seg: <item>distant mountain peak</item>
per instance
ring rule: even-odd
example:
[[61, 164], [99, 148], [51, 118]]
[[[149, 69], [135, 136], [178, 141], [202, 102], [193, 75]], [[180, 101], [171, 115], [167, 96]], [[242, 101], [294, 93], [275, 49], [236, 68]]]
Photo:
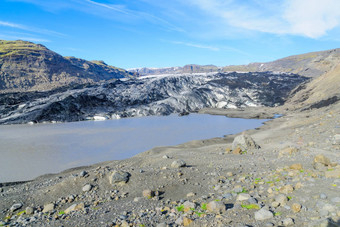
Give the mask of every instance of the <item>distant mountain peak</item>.
[[189, 64], [182, 67], [151, 68], [141, 68], [128, 70], [132, 72], [137, 72], [142, 75], [174, 74], [191, 73], [223, 72], [265, 72], [267, 71], [293, 73], [308, 77], [317, 77], [332, 70], [336, 65], [340, 63], [340, 48], [322, 51], [290, 56], [267, 63], [256, 62], [245, 65], [231, 65], [220, 67], [213, 65], [205, 65]]

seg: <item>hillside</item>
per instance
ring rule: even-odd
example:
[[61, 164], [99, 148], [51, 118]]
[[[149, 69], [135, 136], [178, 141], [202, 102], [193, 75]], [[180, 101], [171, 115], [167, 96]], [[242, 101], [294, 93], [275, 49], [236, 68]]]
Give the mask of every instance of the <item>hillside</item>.
[[340, 49], [335, 49], [331, 50], [323, 51], [309, 53], [298, 55], [291, 56], [274, 61], [265, 63], [251, 63], [247, 65], [234, 65], [222, 67], [218, 67], [213, 65], [186, 65], [182, 67], [154, 68], [144, 68], [134, 69], [128, 70], [132, 72], [137, 72], [142, 75], [172, 74], [175, 73], [179, 74], [184, 73], [195, 73], [218, 72], [230, 72], [234, 71], [243, 72], [256, 72], [275, 71], [291, 73], [298, 74], [303, 76], [312, 77], [317, 77], [323, 74], [332, 70], [340, 61]]
[[0, 40], [0, 92], [36, 90], [49, 90], [55, 88], [72, 84], [80, 84], [97, 82], [116, 78], [133, 77], [134, 73], [128, 72], [122, 69], [110, 66], [101, 61], [88, 61], [72, 57], [64, 57], [46, 48], [45, 46], [25, 41], [8, 41]]
[[328, 106], [337, 102], [340, 100], [340, 93], [339, 89], [340, 79], [340, 63], [334, 69], [315, 79], [305, 84], [302, 84], [295, 89], [286, 104], [287, 107], [293, 109], [304, 109], [302, 110], [310, 109], [314, 109], [323, 107]]

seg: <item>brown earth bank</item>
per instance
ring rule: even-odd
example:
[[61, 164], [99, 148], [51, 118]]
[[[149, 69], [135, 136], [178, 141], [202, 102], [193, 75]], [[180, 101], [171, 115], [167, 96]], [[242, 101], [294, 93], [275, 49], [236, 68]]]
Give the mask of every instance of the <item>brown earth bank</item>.
[[[320, 108], [302, 111], [286, 111], [284, 116], [267, 122], [262, 127], [247, 131], [239, 135], [228, 135], [224, 137], [198, 141], [192, 141], [178, 146], [154, 148], [129, 159], [118, 161], [112, 161], [65, 171], [59, 174], [42, 176], [30, 182], [14, 185], [2, 185], [0, 195], [0, 225], [35, 226], [340, 226], [340, 128], [339, 103]], [[210, 110], [210, 113], [232, 116], [253, 117], [273, 115], [282, 111], [283, 107], [267, 109], [244, 109], [241, 116], [234, 110]]]

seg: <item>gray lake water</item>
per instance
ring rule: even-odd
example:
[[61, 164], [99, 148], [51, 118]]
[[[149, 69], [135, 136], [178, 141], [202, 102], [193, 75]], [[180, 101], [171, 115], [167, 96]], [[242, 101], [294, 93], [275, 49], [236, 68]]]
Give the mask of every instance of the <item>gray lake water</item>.
[[24, 125], [6, 125], [0, 126], [0, 182], [19, 181], [32, 179], [40, 175], [48, 173], [56, 173], [69, 168], [97, 163], [105, 161], [124, 159], [158, 146], [175, 145], [193, 140], [205, 139], [237, 133], [249, 129], [259, 127], [266, 120], [228, 118], [223, 116], [218, 116], [198, 114], [192, 114], [181, 117], [174, 115], [163, 117], [146, 117], [101, 121], [89, 121], [69, 123]]

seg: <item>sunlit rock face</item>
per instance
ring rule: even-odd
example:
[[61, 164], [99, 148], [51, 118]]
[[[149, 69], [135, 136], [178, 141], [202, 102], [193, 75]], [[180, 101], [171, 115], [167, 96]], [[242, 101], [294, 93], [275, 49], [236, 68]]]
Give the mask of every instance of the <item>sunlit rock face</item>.
[[93, 85], [82, 85], [60, 88], [52, 91], [44, 92], [13, 93], [0, 95], [0, 124], [54, 121], [73, 121], [101, 119], [156, 115], [168, 115], [174, 113], [181, 113], [194, 112], [206, 107], [219, 108], [238, 108], [250, 106], [274, 106], [283, 104], [290, 91], [301, 83], [307, 80], [307, 78], [292, 74], [263, 72], [259, 73], [216, 73], [192, 74], [172, 75], [147, 77], [136, 79], [125, 79], [106, 82]]

